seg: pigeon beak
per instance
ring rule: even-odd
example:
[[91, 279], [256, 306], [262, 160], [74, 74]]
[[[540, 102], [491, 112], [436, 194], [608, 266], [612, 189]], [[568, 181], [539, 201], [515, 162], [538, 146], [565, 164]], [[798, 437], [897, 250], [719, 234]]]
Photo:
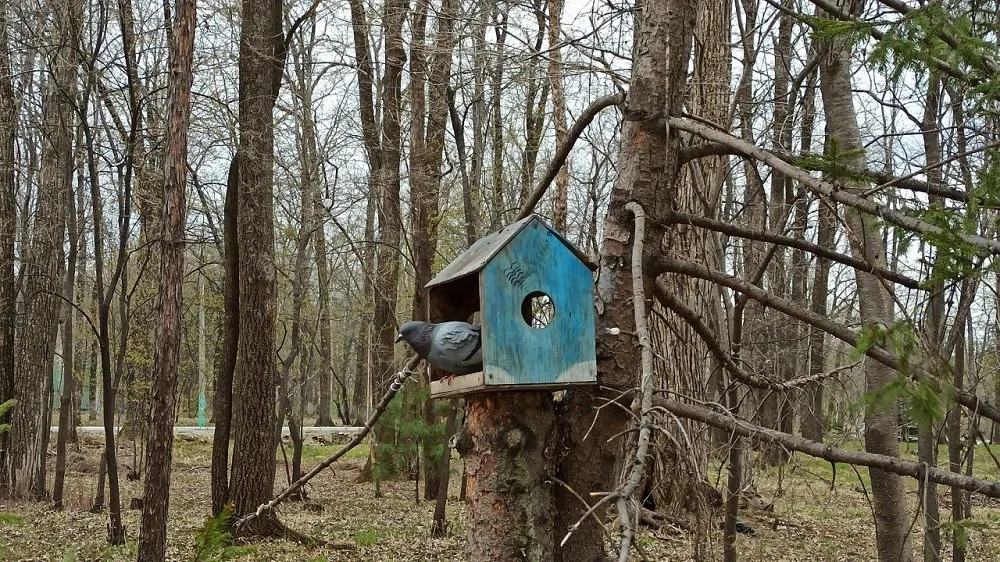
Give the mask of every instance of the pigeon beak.
[[403, 340], [404, 336], [401, 334], [397, 334], [397, 336], [395, 340], [395, 343], [398, 343]]

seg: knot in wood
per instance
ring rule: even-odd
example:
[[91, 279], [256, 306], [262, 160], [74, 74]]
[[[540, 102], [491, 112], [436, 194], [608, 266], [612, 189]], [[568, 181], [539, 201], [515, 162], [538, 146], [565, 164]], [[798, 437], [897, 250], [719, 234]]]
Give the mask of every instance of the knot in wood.
[[504, 437], [507, 448], [511, 453], [516, 453], [520, 451], [524, 448], [526, 437], [520, 429], [516, 428], [513, 428], [506, 432]]

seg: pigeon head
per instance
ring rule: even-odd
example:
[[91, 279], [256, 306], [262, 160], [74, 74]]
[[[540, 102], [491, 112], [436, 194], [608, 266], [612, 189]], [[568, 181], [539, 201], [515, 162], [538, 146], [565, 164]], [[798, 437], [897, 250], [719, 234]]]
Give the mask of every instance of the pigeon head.
[[429, 351], [431, 343], [431, 338], [434, 325], [426, 322], [418, 321], [409, 321], [400, 326], [396, 342], [404, 341], [410, 345], [415, 351], [423, 357], [425, 357]]

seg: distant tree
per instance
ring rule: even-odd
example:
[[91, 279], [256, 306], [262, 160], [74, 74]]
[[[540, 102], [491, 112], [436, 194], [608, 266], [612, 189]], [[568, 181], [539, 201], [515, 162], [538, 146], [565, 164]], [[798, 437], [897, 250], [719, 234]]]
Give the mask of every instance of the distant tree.
[[[828, 50], [820, 65], [820, 87], [826, 119], [826, 153], [832, 157], [841, 159], [855, 169], [866, 168], [865, 155], [852, 94], [850, 47], [846, 39], [838, 39], [824, 45]], [[905, 486], [901, 476], [870, 468], [872, 485], [877, 548], [881, 562], [910, 560], [912, 550]], [[865, 416], [865, 449], [870, 452], [898, 457], [898, 406], [893, 402], [867, 408]], [[844, 213], [853, 255], [872, 264], [885, 266], [885, 249], [880, 228], [867, 216], [854, 207], [846, 207]], [[858, 269], [856, 273], [861, 321], [868, 326], [890, 326], [893, 322], [893, 303], [890, 295], [880, 280], [871, 273]], [[870, 392], [876, 392], [895, 378], [892, 370], [876, 361], [866, 361], [865, 366], [866, 389]], [[837, 8], [859, 13], [864, 3], [837, 2]], [[850, 187], [858, 193], [865, 188], [865, 184], [856, 184]]]
[[[0, 404], [14, 397], [14, 356], [15, 307], [14, 242], [16, 227], [15, 139], [17, 132], [17, 116], [11, 74], [10, 47], [8, 17], [8, 0], [1, 0], [0, 5]], [[0, 437], [0, 498], [10, 493], [11, 478], [8, 461], [8, 436], [6, 431]], [[0, 418], [0, 424], [4, 424], [9, 416], [5, 415]]]
[[40, 499], [45, 495], [45, 458], [48, 432], [39, 429], [50, 424], [50, 397], [58, 315], [61, 307], [57, 296], [60, 292], [61, 259], [65, 230], [64, 210], [66, 197], [71, 188], [73, 161], [72, 152], [75, 116], [73, 93], [77, 88], [77, 58], [82, 7], [79, 2], [53, 1], [48, 5], [54, 16], [49, 34], [53, 48], [50, 54], [51, 75], [46, 84], [43, 102], [43, 135], [45, 143], [42, 153], [42, 166], [32, 235], [22, 259], [24, 274], [24, 299], [23, 322], [17, 342], [18, 365], [15, 373], [14, 397], [17, 401], [13, 415], [11, 439], [11, 455], [15, 491], [19, 496]]
[[162, 234], [160, 238], [161, 263], [159, 328], [156, 346], [156, 360], [152, 381], [142, 516], [139, 540], [138, 561], [158, 561], [166, 558], [166, 527], [170, 493], [173, 434], [183, 325], [182, 306], [184, 269], [188, 135], [193, 75], [194, 42], [196, 26], [196, 0], [179, 0], [176, 5], [176, 27], [171, 35], [174, 42], [170, 47], [170, 79], [168, 85], [168, 106], [163, 194], [164, 207], [161, 216]]

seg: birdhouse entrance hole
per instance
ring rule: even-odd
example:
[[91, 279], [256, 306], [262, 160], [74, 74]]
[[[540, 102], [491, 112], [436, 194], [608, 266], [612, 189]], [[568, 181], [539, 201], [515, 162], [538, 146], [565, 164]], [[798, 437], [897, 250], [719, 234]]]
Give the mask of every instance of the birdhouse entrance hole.
[[533, 291], [526, 296], [522, 303], [521, 310], [523, 318], [526, 324], [532, 328], [541, 329], [548, 327], [553, 322], [555, 314], [555, 307], [550, 297], [545, 293], [538, 291]]

